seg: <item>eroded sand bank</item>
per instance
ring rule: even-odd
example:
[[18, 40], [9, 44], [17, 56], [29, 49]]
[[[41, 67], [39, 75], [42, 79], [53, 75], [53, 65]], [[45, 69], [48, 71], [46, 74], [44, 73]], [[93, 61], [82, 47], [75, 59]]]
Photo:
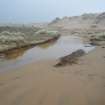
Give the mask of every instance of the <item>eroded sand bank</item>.
[[29, 64], [20, 68], [18, 68], [15, 70], [0, 74], [0, 105], [105, 105], [105, 49], [100, 46], [101, 47], [98, 47], [87, 55], [83, 57], [79, 60], [78, 64], [75, 65], [58, 68], [53, 67], [54, 64], [56, 64], [56, 61], [37, 62], [38, 63]]

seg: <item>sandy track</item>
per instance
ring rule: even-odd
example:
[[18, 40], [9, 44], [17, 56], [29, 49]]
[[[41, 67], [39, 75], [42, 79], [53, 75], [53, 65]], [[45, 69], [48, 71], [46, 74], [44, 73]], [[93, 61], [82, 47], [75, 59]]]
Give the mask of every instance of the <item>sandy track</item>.
[[11, 71], [1, 74], [0, 75], [0, 105], [105, 105], [105, 57], [104, 59], [105, 53], [105, 49], [100, 47], [97, 47], [96, 49], [80, 59], [79, 64], [75, 65], [58, 68], [54, 68], [53, 65], [56, 64], [56, 61], [50, 61], [33, 63], [17, 69], [13, 71], [12, 69]]

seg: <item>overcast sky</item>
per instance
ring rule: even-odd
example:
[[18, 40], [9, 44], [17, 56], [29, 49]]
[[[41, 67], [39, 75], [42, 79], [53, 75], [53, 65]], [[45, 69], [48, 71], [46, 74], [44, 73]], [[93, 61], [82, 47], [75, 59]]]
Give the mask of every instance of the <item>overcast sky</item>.
[[0, 22], [7, 22], [20, 23], [39, 22], [49, 21], [55, 18], [56, 17], [71, 16], [75, 15], [79, 15], [83, 13], [89, 13], [100, 12], [104, 12], [105, 10], [105, 0], [0, 0]]

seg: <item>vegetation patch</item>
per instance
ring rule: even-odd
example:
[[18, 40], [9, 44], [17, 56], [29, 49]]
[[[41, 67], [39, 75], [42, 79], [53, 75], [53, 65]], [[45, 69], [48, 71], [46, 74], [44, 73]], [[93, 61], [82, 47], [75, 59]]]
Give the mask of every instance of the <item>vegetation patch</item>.
[[26, 27], [0, 27], [0, 52], [2, 52], [2, 51], [14, 48], [19, 48], [23, 46], [33, 45], [36, 44], [44, 42], [49, 39], [52, 39], [58, 36], [59, 36], [58, 32], [54, 31], [51, 31], [43, 29], [38, 29], [31, 27], [30, 28]]
[[103, 45], [101, 44], [105, 43], [105, 34], [101, 35], [98, 35], [90, 38], [90, 44], [95, 45]]

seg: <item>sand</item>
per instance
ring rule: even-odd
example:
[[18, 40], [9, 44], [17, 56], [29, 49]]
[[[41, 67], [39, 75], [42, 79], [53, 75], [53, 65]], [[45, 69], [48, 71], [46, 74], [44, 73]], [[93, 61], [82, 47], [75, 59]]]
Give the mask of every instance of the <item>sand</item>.
[[57, 61], [43, 61], [26, 65], [4, 73], [0, 74], [0, 105], [105, 105], [105, 48], [102, 48], [102, 46], [99, 46], [88, 54], [82, 57], [78, 62], [78, 64], [70, 65], [63, 67], [56, 68], [52, 65], [55, 65]]

